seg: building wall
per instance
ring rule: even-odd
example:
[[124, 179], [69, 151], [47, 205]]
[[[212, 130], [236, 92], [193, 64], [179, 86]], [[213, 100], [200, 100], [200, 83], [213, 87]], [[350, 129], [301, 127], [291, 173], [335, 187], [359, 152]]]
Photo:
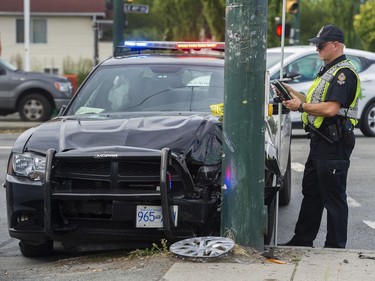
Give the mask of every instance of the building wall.
[[[30, 43], [30, 70], [43, 72], [47, 69], [57, 69], [58, 74], [65, 74], [63, 64], [68, 65], [67, 62], [73, 62], [69, 64], [77, 69], [77, 65], [83, 65], [85, 60], [93, 63], [94, 57], [94, 33], [92, 19], [91, 17], [71, 17], [67, 16], [61, 17], [56, 16], [47, 18], [47, 44], [36, 44]], [[0, 16], [0, 38], [2, 45], [2, 57], [14, 64], [22, 68], [24, 56], [24, 44], [16, 44], [16, 17], [8, 16]], [[100, 61], [110, 56], [112, 52], [112, 42], [101, 42], [99, 45], [99, 59]], [[71, 69], [73, 67], [66, 67]]]

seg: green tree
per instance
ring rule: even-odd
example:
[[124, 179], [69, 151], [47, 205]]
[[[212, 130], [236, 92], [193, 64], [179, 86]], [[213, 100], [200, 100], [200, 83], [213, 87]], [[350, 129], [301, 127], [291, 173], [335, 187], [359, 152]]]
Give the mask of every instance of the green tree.
[[213, 39], [217, 41], [225, 41], [225, 12], [226, 0], [201, 0], [203, 7], [203, 14], [206, 20], [208, 27], [207, 33], [212, 36]]
[[[187, 40], [194, 41], [202, 39], [202, 36], [218, 41], [225, 41], [225, 18], [226, 0], [135, 0], [134, 3], [149, 4], [150, 10], [148, 15], [132, 14], [127, 15], [129, 24], [125, 29], [127, 39], [170, 40]], [[343, 1], [341, 0], [300, 0], [300, 41], [302, 45], [308, 44], [308, 39], [314, 37], [323, 25], [328, 24], [335, 24], [344, 30], [346, 38], [346, 45], [349, 47], [360, 48], [360, 42], [371, 41], [371, 36], [368, 36], [368, 30], [375, 26], [372, 21], [374, 10], [373, 8], [374, 0], [368, 0], [366, 4], [362, 5], [368, 7], [368, 12], [365, 8], [363, 13], [369, 14], [368, 20], [361, 12], [360, 16], [364, 20], [356, 19], [356, 26], [354, 29], [354, 15], [358, 13], [360, 4], [360, 0]], [[280, 38], [276, 36], [275, 29], [275, 17], [282, 18], [282, 8], [283, 0], [268, 0], [268, 14], [267, 47], [280, 46]], [[295, 16], [287, 13], [287, 21], [293, 22]], [[359, 34], [363, 41], [357, 39]], [[365, 30], [360, 35], [359, 30]], [[365, 48], [370, 49], [368, 43]], [[288, 45], [288, 39], [284, 44]]]
[[300, 34], [300, 41], [301, 45], [305, 45], [309, 44], [307, 40], [311, 38], [316, 36], [316, 35], [323, 25], [331, 22], [326, 22], [326, 19], [329, 18], [329, 13], [325, 4], [325, 0], [301, 0], [301, 12], [300, 19], [301, 17]]
[[137, 4], [145, 4], [149, 6], [149, 14], [127, 13], [126, 18], [127, 25], [124, 30], [125, 32], [125, 40], [160, 40], [162, 37], [164, 28], [161, 28], [160, 24], [160, 20], [157, 13], [155, 11], [155, 5], [154, 0], [136, 0], [132, 3]]
[[355, 15], [354, 20], [354, 28], [357, 33], [361, 39], [364, 49], [375, 52], [375, 0], [368, 0], [365, 4], [361, 5], [359, 14]]
[[202, 5], [201, 0], [154, 0], [154, 9], [153, 13], [157, 16], [158, 22], [157, 26], [163, 30], [163, 35], [162, 40], [180, 40], [195, 41], [199, 39], [199, 35], [201, 30], [204, 25], [204, 18], [202, 15]]
[[358, 42], [357, 37], [354, 30], [353, 22], [355, 14], [357, 14], [359, 10], [360, 0], [345, 1], [339, 0], [327, 0], [327, 9], [330, 13], [329, 15], [332, 20], [332, 22], [329, 21], [329, 17], [326, 23], [332, 23], [340, 27], [344, 31], [345, 35], [345, 44], [349, 47], [360, 47], [356, 43]]

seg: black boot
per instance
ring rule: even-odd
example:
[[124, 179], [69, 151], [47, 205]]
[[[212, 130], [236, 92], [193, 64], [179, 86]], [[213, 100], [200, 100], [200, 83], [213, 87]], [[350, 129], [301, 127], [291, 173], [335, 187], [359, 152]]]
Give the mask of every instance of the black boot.
[[309, 247], [313, 247], [313, 242], [311, 241], [305, 241], [298, 239], [297, 240], [294, 236], [289, 242], [283, 244], [279, 244], [279, 246], [298, 246]]

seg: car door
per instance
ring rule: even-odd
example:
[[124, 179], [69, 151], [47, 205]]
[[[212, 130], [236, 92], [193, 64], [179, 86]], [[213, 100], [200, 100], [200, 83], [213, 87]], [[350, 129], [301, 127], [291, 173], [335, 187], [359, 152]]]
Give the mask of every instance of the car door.
[[[323, 62], [316, 53], [312, 53], [295, 59], [286, 63], [284, 67], [284, 77], [292, 77], [297, 74], [300, 75], [286, 83], [290, 84], [296, 90], [302, 93], [307, 94], [308, 90], [320, 69], [324, 64]], [[291, 112], [291, 117], [293, 124], [301, 123], [301, 113], [297, 112]], [[275, 79], [279, 79], [281, 73], [277, 72], [272, 75], [271, 80]]]
[[0, 104], [2, 102], [4, 98], [8, 95], [9, 89], [9, 79], [7, 71], [5, 67], [0, 63]]

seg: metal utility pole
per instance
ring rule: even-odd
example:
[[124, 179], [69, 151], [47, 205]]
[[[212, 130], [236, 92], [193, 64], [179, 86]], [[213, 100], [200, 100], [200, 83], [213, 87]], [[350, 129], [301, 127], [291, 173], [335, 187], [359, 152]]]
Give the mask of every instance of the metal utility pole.
[[24, 52], [25, 50], [24, 57], [24, 70], [26, 71], [30, 71], [30, 0], [24, 0]]
[[266, 228], [266, 221], [267, 209], [264, 205], [264, 127], [265, 90], [267, 34], [267, 1], [261, 0], [227, 0], [226, 15], [226, 50], [224, 114], [223, 173], [224, 181], [222, 191], [221, 226], [221, 235], [233, 237], [236, 243], [245, 246], [249, 246], [259, 250], [264, 250], [264, 236]]
[[124, 42], [124, 26], [125, 22], [124, 9], [124, 1], [122, 0], [113, 0], [113, 49], [115, 49], [123, 40]]
[[93, 57], [94, 65], [97, 65], [99, 62], [99, 24], [97, 21], [97, 20], [96, 16], [93, 17], [93, 21], [94, 39], [94, 55]]

